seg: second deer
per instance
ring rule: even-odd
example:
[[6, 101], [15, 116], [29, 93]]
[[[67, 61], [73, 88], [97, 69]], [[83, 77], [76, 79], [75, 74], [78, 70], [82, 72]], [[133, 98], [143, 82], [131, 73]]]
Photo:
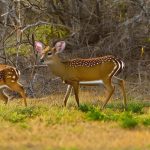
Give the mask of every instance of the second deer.
[[0, 98], [5, 102], [3, 103], [7, 104], [9, 97], [3, 92], [3, 88], [5, 87], [10, 89], [10, 90], [18, 92], [20, 94], [24, 100], [24, 103], [26, 107], [27, 105], [25, 92], [23, 87], [18, 81], [20, 75], [20, 71], [17, 69], [11, 66], [7, 65], [0, 64]]
[[79, 107], [79, 95], [78, 97], [79, 89], [79, 84], [81, 83], [85, 83], [85, 84], [97, 82], [97, 83], [102, 82], [104, 85], [108, 93], [107, 94], [106, 99], [102, 107], [103, 108], [105, 107], [110, 98], [114, 92], [115, 87], [112, 84], [112, 78], [114, 78], [120, 86], [123, 94], [124, 100], [124, 105], [126, 109], [126, 97], [124, 85], [124, 80], [120, 79], [115, 76], [122, 71], [124, 67], [124, 62], [119, 59], [115, 57], [110, 55], [108, 56], [94, 58], [86, 59], [74, 59], [67, 61], [63, 61], [59, 55], [59, 53], [61, 53], [64, 51], [66, 44], [64, 41], [61, 41], [56, 43], [54, 47], [47, 46], [43, 49], [43, 44], [39, 42], [35, 42], [35, 48], [40, 54], [40, 61], [42, 62], [46, 61], [45, 62], [50, 68], [53, 74], [60, 77], [67, 85], [68, 83], [68, 87], [64, 100], [65, 107], [71, 90], [73, 88], [77, 104]]

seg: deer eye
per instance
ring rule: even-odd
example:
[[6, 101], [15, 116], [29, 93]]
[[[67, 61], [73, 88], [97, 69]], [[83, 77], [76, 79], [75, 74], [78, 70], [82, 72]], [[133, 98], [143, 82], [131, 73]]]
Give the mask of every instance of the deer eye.
[[48, 52], [47, 56], [48, 54], [48, 56], [52, 55], [52, 52]]

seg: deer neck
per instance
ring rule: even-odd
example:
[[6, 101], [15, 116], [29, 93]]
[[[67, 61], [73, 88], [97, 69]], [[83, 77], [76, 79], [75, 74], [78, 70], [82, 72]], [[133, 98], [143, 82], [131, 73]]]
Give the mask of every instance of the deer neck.
[[48, 65], [50, 68], [53, 74], [62, 78], [63, 78], [64, 74], [65, 74], [65, 70], [66, 66], [65, 65], [61, 60], [62, 59], [57, 56], [56, 56], [52, 58], [52, 61], [51, 59], [49, 64], [48, 62]]

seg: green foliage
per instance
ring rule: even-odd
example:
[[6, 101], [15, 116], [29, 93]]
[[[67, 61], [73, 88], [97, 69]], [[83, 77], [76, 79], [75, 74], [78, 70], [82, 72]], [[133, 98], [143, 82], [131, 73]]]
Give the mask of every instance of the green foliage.
[[25, 120], [26, 116], [21, 114], [19, 114], [16, 112], [12, 112], [12, 113], [8, 115], [8, 113], [5, 117], [4, 115], [4, 119], [8, 121], [13, 123], [22, 122]]
[[79, 110], [81, 110], [83, 112], [87, 112], [93, 109], [93, 107], [89, 105], [85, 104], [83, 104], [79, 106]]
[[142, 125], [149, 126], [150, 126], [150, 118], [145, 118], [147, 119], [144, 119], [142, 123], [144, 124]]
[[[34, 28], [30, 29], [27, 31], [25, 32], [34, 33], [35, 35], [35, 40], [41, 41], [42, 42], [47, 45], [50, 43], [51, 39], [59, 39], [64, 38], [70, 34], [70, 33], [69, 29], [62, 26], [42, 25], [40, 26], [38, 26]], [[28, 56], [31, 52], [32, 46], [28, 44], [21, 44], [20, 47], [16, 47], [18, 46], [7, 48], [6, 51], [7, 55], [16, 55], [18, 53], [19, 55]], [[15, 38], [15, 36], [14, 36], [10, 38], [8, 42], [9, 43], [13, 44], [16, 43]], [[24, 40], [27, 37], [23, 37]]]
[[18, 107], [14, 109], [10, 110], [5, 113], [3, 113], [1, 114], [0, 112], [0, 117], [1, 115], [3, 119], [10, 122], [14, 123], [23, 122], [27, 119], [32, 118], [38, 116], [40, 116], [43, 112], [47, 111], [46, 107], [37, 107], [31, 106], [33, 107], [25, 107], [27, 108]]
[[131, 113], [126, 112], [122, 114], [120, 118], [120, 123], [123, 128], [130, 128], [128, 129], [134, 128], [138, 125], [138, 121], [135, 119]]
[[20, 114], [25, 115], [25, 116], [30, 118], [33, 117], [37, 116], [42, 115], [42, 113], [47, 111], [49, 109], [46, 107], [44, 107], [40, 106], [42, 107], [37, 106], [39, 107], [32, 106], [31, 107], [21, 108], [17, 108], [16, 111], [19, 115]]
[[[31, 50], [31, 46], [26, 44], [22, 44], [22, 45], [20, 45], [20, 48], [17, 48], [17, 47], [10, 47], [10, 48], [6, 49], [6, 52], [8, 55], [16, 55], [17, 54], [17, 50], [19, 55], [28, 56], [31, 53], [30, 50]], [[18, 50], [17, 49], [18, 49]]]
[[53, 39], [59, 39], [64, 38], [70, 34], [70, 32], [67, 28], [60, 26], [44, 25], [40, 25], [42, 26], [38, 26], [33, 29], [32, 29], [31, 33], [32, 32], [35, 34], [36, 38], [36, 40], [38, 40], [42, 42], [47, 45], [48, 45], [52, 38]]
[[85, 104], [80, 106], [80, 110], [85, 113], [86, 113], [86, 118], [89, 120], [106, 121], [115, 121], [120, 123], [121, 127], [126, 128], [133, 128], [137, 126], [139, 122], [134, 118], [132, 113], [139, 112], [137, 113], [141, 112], [142, 107], [138, 107], [143, 105], [137, 105], [133, 103], [134, 104], [131, 104], [129, 108], [130, 108], [128, 112], [123, 112], [121, 111], [117, 112], [113, 111], [114, 107], [111, 107], [115, 105], [109, 105], [112, 106], [108, 108], [103, 111], [101, 111], [98, 109], [99, 108], [93, 107], [86, 105]]
[[89, 105], [84, 104], [80, 106], [79, 109], [80, 110], [85, 113], [86, 113], [86, 118], [89, 120], [98, 120], [103, 121], [101, 120], [106, 121], [117, 121], [119, 117], [117, 114], [112, 111], [110, 110], [112, 109], [107, 109], [107, 111], [103, 112], [104, 111], [100, 111], [100, 109], [90, 105]]
[[93, 109], [87, 113], [87, 118], [90, 120], [104, 120], [105, 119], [105, 115], [97, 109]]
[[127, 108], [129, 112], [130, 111], [134, 113], [142, 113], [142, 110], [144, 106], [142, 103], [135, 103], [131, 102], [133, 103], [129, 103]]
[[[45, 122], [46, 126], [57, 124], [73, 124], [80, 120], [83, 121], [102, 121], [107, 122], [111, 121], [119, 123], [123, 128], [127, 128], [132, 129], [130, 128], [135, 128], [137, 125], [142, 124], [145, 126], [150, 126], [150, 118], [148, 118], [147, 114], [143, 114], [146, 112], [142, 111], [142, 110], [145, 105], [146, 105], [146, 107], [150, 105], [146, 104], [145, 104], [137, 102], [130, 102], [128, 105], [128, 111], [125, 112], [121, 109], [114, 109], [114, 107], [105, 108], [102, 112], [98, 106], [94, 106], [86, 104], [80, 105], [79, 110], [73, 107], [68, 108], [56, 107], [58, 106], [53, 107], [49, 107], [46, 105], [42, 105], [26, 107], [5, 107], [0, 106], [0, 119], [4, 121], [7, 121], [11, 123], [18, 123], [19, 126], [23, 129], [28, 129], [30, 126], [26, 123], [30, 120], [36, 118], [34, 117], [39, 118], [39, 121]], [[109, 105], [112, 106], [114, 105]]]
[[[149, 107], [150, 104], [148, 103], [142, 103], [135, 100], [134, 101], [132, 100], [128, 102], [127, 107], [127, 111], [130, 111], [134, 113], [144, 113], [142, 111], [143, 107]], [[124, 109], [124, 105], [120, 103], [116, 102], [112, 103], [110, 103], [105, 107], [107, 108], [115, 110], [117, 109], [121, 111], [125, 110]], [[137, 102], [134, 102], [135, 101]]]
[[47, 115], [46, 119], [47, 125], [60, 124], [67, 123], [65, 124], [72, 123], [73, 123], [82, 118], [82, 113], [80, 112], [76, 109], [71, 109], [73, 108], [68, 109], [64, 108], [54, 107], [50, 109]]
[[150, 43], [150, 37], [146, 38], [145, 37], [143, 41], [147, 43]]
[[105, 112], [105, 121], [118, 121], [122, 112], [114, 112], [113, 110], [109, 109], [108, 111], [108, 108]]
[[31, 127], [25, 122], [20, 122], [19, 125], [22, 129], [29, 129]]

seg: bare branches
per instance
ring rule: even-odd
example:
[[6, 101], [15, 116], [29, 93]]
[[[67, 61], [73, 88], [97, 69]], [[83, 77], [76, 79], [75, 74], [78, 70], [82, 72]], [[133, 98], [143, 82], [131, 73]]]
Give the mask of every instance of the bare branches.
[[[109, 54], [117, 55], [118, 57], [122, 57], [126, 63], [126, 68], [125, 73], [128, 78], [129, 74], [131, 78], [136, 79], [133, 75], [137, 75], [137, 79], [143, 85], [143, 72], [149, 73], [145, 68], [149, 65], [150, 55], [150, 37], [149, 39], [150, 25], [150, 0], [100, 0], [85, 0], [87, 1], [79, 0], [41, 0], [0, 0], [1, 9], [0, 10], [0, 57], [1, 61], [6, 60], [12, 64], [15, 64], [17, 58], [18, 67], [26, 71], [32, 70], [32, 79], [33, 81], [35, 70], [44, 73], [40, 70], [47, 68], [42, 66], [34, 66], [36, 58], [35, 54], [32, 48], [33, 44], [31, 40], [31, 36], [36, 28], [36, 38], [44, 41], [53, 39], [58, 37], [49, 30], [52, 30], [57, 33], [66, 32], [70, 34], [66, 37], [62, 36], [63, 40], [67, 40], [67, 44], [66, 53], [71, 52], [68, 54], [72, 57], [92, 57]], [[142, 58], [140, 57], [141, 47], [144, 47], [144, 53]], [[30, 53], [23, 55], [19, 53], [26, 51]], [[42, 83], [46, 83], [46, 79], [42, 79]], [[136, 63], [140, 60], [140, 66]], [[31, 82], [30, 89], [33, 84], [35, 83]], [[60, 32], [60, 28], [65, 30]], [[140, 77], [138, 76], [140, 71]], [[48, 78], [47, 81], [51, 81]]]
[[56, 24], [43, 21], [39, 21], [33, 24], [29, 24], [21, 29], [21, 32], [23, 32], [28, 29], [34, 27], [41, 25], [45, 25], [58, 26], [66, 28], [69, 28], [67, 26], [60, 24]]
[[143, 12], [142, 12], [138, 15], [136, 15], [133, 17], [120, 24], [119, 27], [123, 26], [127, 26], [136, 22], [137, 24], [137, 22], [141, 22]]

